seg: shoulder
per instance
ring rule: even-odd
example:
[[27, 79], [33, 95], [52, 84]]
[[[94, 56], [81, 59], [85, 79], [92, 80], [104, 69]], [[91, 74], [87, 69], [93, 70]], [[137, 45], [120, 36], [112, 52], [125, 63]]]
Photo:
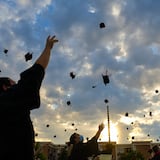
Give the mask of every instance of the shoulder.
[[20, 82], [27, 82], [35, 80], [37, 81], [38, 79], [42, 80], [44, 76], [45, 72], [43, 67], [39, 64], [34, 64], [34, 65], [24, 71], [20, 74]]
[[33, 66], [32, 66], [21, 73], [21, 76], [28, 74], [31, 74], [37, 72], [44, 72], [44, 68], [39, 64], [35, 64], [37, 63], [33, 64]]

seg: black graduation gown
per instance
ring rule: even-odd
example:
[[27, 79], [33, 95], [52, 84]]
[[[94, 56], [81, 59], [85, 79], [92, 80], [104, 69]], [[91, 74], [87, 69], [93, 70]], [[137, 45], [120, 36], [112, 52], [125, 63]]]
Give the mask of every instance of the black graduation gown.
[[69, 156], [68, 160], [87, 160], [87, 158], [91, 156], [99, 154], [98, 153], [98, 146], [97, 139], [94, 137], [86, 143], [79, 143], [73, 146], [73, 149], [72, 149], [70, 157]]
[[44, 77], [44, 70], [42, 66], [38, 64], [34, 64], [34, 65], [20, 74], [20, 79], [17, 84], [13, 86], [9, 89], [1, 94], [0, 95], [0, 123], [1, 129], [0, 133], [1, 141], [1, 145], [0, 156], [2, 159], [9, 160], [13, 159], [14, 160], [33, 160], [34, 140], [34, 132], [32, 124], [30, 117], [30, 110], [41, 107], [40, 106], [40, 98], [39, 91], [42, 81]]

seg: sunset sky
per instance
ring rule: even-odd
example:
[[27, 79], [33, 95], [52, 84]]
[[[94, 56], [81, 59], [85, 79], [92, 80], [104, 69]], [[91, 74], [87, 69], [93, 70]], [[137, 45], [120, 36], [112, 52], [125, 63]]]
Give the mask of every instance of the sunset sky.
[[[30, 111], [35, 131], [39, 135], [35, 137], [37, 141], [51, 141], [55, 144], [63, 144], [68, 141], [71, 134], [76, 132], [90, 138], [96, 133], [99, 124], [103, 122], [105, 124], [105, 128], [101, 134], [100, 141], [108, 141], [107, 104], [109, 107], [110, 115], [111, 136], [111, 140], [120, 143], [130, 143], [131, 141], [146, 140], [151, 140], [154, 142], [160, 141], [160, 46], [160, 36], [159, 32], [160, 28], [160, 0], [56, 0], [45, 0], [41, 1], [35, 0], [0, 0], [0, 76], [8, 76], [17, 81], [19, 80], [19, 74], [33, 64], [44, 48], [45, 42], [48, 35], [55, 35], [59, 41], [53, 48], [51, 57], [40, 92], [41, 96], [41, 108]], [[106, 74], [106, 70], [108, 72], [110, 83], [105, 85], [101, 76]], [[33, 53], [33, 57], [30, 61], [25, 61], [24, 55], [28, 52]], [[70, 76], [70, 71], [75, 74], [74, 80]], [[100, 23], [104, 23], [106, 27], [100, 28]], [[8, 53], [4, 53], [4, 49], [8, 49]], [[70, 106], [66, 103], [70, 101]], [[105, 103], [106, 98], [109, 102]]]

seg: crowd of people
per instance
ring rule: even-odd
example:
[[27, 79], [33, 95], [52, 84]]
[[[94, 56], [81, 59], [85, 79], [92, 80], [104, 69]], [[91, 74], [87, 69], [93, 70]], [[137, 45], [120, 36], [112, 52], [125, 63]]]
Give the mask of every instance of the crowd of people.
[[[41, 100], [39, 92], [45, 75], [45, 70], [47, 67], [50, 60], [51, 55], [51, 51], [55, 43], [59, 42], [58, 41], [55, 36], [51, 36], [49, 35], [46, 40], [46, 43], [44, 49], [40, 55], [32, 66], [21, 73], [20, 74], [20, 78], [17, 83], [9, 77], [0, 77], [0, 98], [1, 114], [0, 118], [1, 122], [1, 126], [2, 128], [0, 133], [1, 137], [1, 146], [3, 146], [1, 149], [1, 159], [9, 160], [13, 159], [18, 160], [34, 160], [34, 142], [35, 144], [34, 137], [35, 137], [34, 132], [34, 128], [30, 116], [30, 111], [34, 109], [39, 108]], [[96, 158], [99, 153], [98, 147], [98, 143], [97, 141], [101, 133], [104, 128], [104, 124], [103, 123], [98, 126], [98, 130], [94, 136], [88, 141], [84, 143], [83, 140], [83, 136], [77, 133], [73, 133], [70, 137], [70, 140], [68, 144], [68, 152], [67, 154], [68, 160], [87, 160], [87, 158], [92, 156]], [[149, 151], [150, 155], [149, 160], [160, 160], [160, 150], [158, 145], [156, 145]], [[10, 151], [8, 148], [8, 146], [15, 144]]]
[[[1, 121], [1, 125], [2, 129], [0, 135], [1, 133], [1, 146], [3, 146], [1, 149], [1, 159], [9, 160], [13, 159], [18, 160], [34, 160], [34, 145], [35, 141], [34, 129], [31, 119], [30, 115], [30, 111], [34, 109], [39, 108], [41, 100], [39, 92], [45, 75], [45, 69], [47, 68], [51, 55], [51, 51], [55, 43], [59, 42], [58, 41], [55, 36], [47, 36], [46, 43], [44, 49], [33, 65], [21, 73], [20, 74], [20, 78], [17, 83], [9, 77], [0, 77], [0, 91]], [[100, 124], [97, 132], [93, 138], [86, 143], [83, 143], [83, 137], [77, 133], [72, 134], [70, 138], [70, 142], [68, 154], [68, 160], [86, 160], [90, 156], [98, 154], [98, 146], [97, 139], [99, 138], [100, 134], [104, 127], [104, 124]], [[10, 151], [7, 146], [14, 145]]]

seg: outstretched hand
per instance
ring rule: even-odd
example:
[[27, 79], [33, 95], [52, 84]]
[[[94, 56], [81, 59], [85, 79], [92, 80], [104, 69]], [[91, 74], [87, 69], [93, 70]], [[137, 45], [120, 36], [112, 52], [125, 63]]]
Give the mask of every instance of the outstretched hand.
[[104, 128], [105, 127], [103, 123], [102, 122], [99, 126], [99, 131], [102, 131]]
[[53, 47], [54, 43], [58, 42], [58, 40], [57, 40], [55, 35], [51, 37], [50, 35], [49, 35], [46, 40], [45, 48], [44, 49], [39, 57], [36, 61], [35, 63], [39, 64], [45, 69], [48, 65], [50, 59], [50, 55], [52, 47]]
[[95, 138], [98, 139], [101, 133], [104, 128], [105, 127], [103, 123], [101, 123], [100, 125], [99, 123], [98, 130], [95, 135]]
[[52, 48], [54, 44], [55, 43], [59, 41], [57, 40], [55, 35], [51, 37], [50, 34], [47, 38], [46, 43], [46, 48], [51, 49], [52, 49]]

